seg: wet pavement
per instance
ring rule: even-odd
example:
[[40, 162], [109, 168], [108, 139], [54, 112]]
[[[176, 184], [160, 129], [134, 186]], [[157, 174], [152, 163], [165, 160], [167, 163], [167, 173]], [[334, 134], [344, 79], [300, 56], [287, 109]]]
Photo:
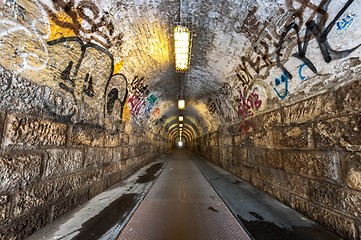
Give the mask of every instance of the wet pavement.
[[210, 183], [231, 211], [239, 220], [246, 230], [252, 239], [259, 240], [340, 240], [342, 238], [324, 228], [318, 224], [312, 221], [293, 209], [285, 205], [235, 176], [227, 172], [215, 165], [197, 156], [188, 151], [188, 156], [190, 157]]
[[28, 238], [28, 240], [50, 239], [67, 240], [116, 240], [190, 240], [194, 239], [203, 240], [233, 239], [276, 240], [337, 240], [341, 238], [259, 190], [208, 161], [187, 150], [174, 150], [144, 167], [133, 175], [93, 198], [89, 202], [60, 218]]
[[176, 150], [172, 152], [164, 169], [136, 211], [119, 236], [118, 240], [220, 240], [246, 240], [250, 239], [237, 220], [231, 213], [217, 194], [187, 154], [181, 150]]
[[161, 171], [165, 163], [163, 162], [167, 155], [164, 156], [149, 164], [141, 169], [133, 175], [102, 193], [96, 196], [88, 202], [82, 205], [73, 211], [56, 220], [31, 236], [26, 240], [36, 240], [43, 239], [48, 240], [52, 239], [63, 240], [97, 240], [101, 239], [105, 240], [116, 239], [124, 226], [136, 209]]

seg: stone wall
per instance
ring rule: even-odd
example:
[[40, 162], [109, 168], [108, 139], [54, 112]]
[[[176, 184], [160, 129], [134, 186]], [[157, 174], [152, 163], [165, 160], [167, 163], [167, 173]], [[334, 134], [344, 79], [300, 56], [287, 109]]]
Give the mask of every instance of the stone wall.
[[143, 166], [164, 152], [170, 149], [170, 144], [154, 134], [145, 134], [129, 133], [124, 130], [117, 133], [111, 133], [101, 128], [85, 124], [77, 124], [60, 122], [52, 119], [32, 116], [8, 111], [0, 111], [0, 123], [2, 134], [0, 154], [0, 239], [22, 239], [57, 218], [98, 194]]
[[282, 107], [270, 112], [249, 117], [242, 121], [223, 128], [216, 132], [204, 136], [189, 144], [190, 148], [227, 170], [272, 196], [348, 239], [361, 239], [361, 140], [360, 136], [361, 118], [361, 81], [356, 81], [351, 84], [340, 87], [336, 90], [313, 97], [288, 106]]

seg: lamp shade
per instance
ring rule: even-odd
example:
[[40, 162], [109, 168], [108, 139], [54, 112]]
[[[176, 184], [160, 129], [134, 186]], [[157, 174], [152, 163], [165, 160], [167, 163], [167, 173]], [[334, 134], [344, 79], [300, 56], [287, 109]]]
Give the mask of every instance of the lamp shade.
[[191, 41], [191, 37], [190, 32], [188, 28], [184, 26], [176, 26], [174, 29], [174, 41], [175, 59], [175, 63], [176, 71], [179, 72], [184, 72], [188, 70], [190, 65], [190, 57]]

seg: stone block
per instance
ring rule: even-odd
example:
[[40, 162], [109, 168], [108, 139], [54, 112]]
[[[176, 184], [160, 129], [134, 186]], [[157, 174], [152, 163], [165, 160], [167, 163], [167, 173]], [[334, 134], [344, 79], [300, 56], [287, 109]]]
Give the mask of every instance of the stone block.
[[260, 132], [255, 132], [253, 133], [253, 137], [254, 145], [258, 147], [269, 148], [273, 145], [272, 136], [272, 132], [268, 131], [262, 131]]
[[312, 180], [310, 183], [310, 196], [312, 200], [321, 204], [327, 206], [340, 212], [344, 212], [345, 214], [354, 216], [358, 217], [361, 216], [361, 192], [348, 190], [340, 186], [321, 181], [316, 181]]
[[53, 122], [47, 120], [25, 117], [12, 114], [9, 114], [6, 119], [6, 125], [4, 129], [4, 133], [3, 144], [5, 147], [30, 148], [40, 147], [47, 146], [45, 147], [54, 146], [64, 146], [66, 141], [66, 135], [67, 127], [65, 124]]
[[266, 151], [265, 149], [257, 148], [250, 148], [252, 149], [248, 149], [248, 161], [250, 161], [250, 162], [262, 165], [267, 165], [267, 160]]
[[19, 188], [23, 188], [30, 185], [35, 181], [41, 177], [42, 165], [43, 159], [42, 155], [35, 153], [23, 153], [25, 154], [17, 153], [0, 153], [0, 192], [5, 191], [13, 191]]
[[352, 116], [348, 117], [340, 118], [340, 146], [344, 148], [349, 151], [361, 151], [361, 140], [360, 136], [361, 132], [361, 115], [355, 115], [357, 116]]
[[284, 167], [286, 171], [303, 175], [313, 177], [318, 177], [330, 180], [337, 181], [340, 179], [339, 158], [338, 152], [305, 152], [283, 152], [284, 162]]
[[88, 200], [89, 200], [89, 189], [85, 189], [77, 192], [69, 196], [68, 196], [64, 199], [55, 203], [53, 207], [52, 220], [54, 220], [64, 215], [64, 214], [69, 212]]
[[9, 240], [24, 239], [32, 234], [36, 231], [44, 227], [48, 222], [49, 224], [50, 214], [48, 209], [38, 209], [38, 210], [21, 218], [15, 220], [8, 224], [1, 227], [0, 230], [0, 239]]
[[269, 166], [276, 168], [283, 168], [283, 155], [281, 150], [268, 149], [267, 152], [267, 161]]
[[309, 198], [309, 179], [307, 178], [296, 175], [290, 174], [285, 173], [285, 175], [283, 179], [282, 177], [278, 183], [278, 186], [282, 187], [282, 188], [295, 194], [306, 199]]
[[100, 167], [105, 165], [112, 161], [112, 149], [110, 148], [87, 148], [85, 151], [85, 160], [84, 167]]
[[286, 127], [282, 129], [274, 129], [273, 132], [273, 140], [272, 142], [274, 147], [279, 148], [292, 148], [307, 149], [311, 149], [314, 147], [313, 140], [312, 128], [307, 126], [298, 126], [294, 127]]
[[254, 121], [257, 122], [259, 127], [266, 129], [270, 129], [270, 128], [282, 126], [282, 109], [277, 109], [277, 110], [263, 114], [259, 115], [255, 117]]
[[105, 132], [104, 143], [106, 144], [103, 146], [108, 147], [115, 147], [120, 145], [120, 138], [119, 133], [113, 133]]
[[342, 170], [343, 180], [346, 185], [352, 189], [356, 190], [361, 191], [361, 153], [355, 152], [353, 153], [346, 153], [344, 161], [342, 161]]
[[103, 147], [104, 145], [104, 139], [105, 134], [103, 129], [93, 127], [84, 125], [80, 125], [78, 124], [73, 127], [71, 134], [71, 145], [76, 146], [90, 146]]
[[314, 124], [314, 130], [315, 144], [316, 148], [328, 148], [336, 146], [339, 146], [340, 130], [340, 123], [338, 119], [326, 119], [328, 120], [318, 121], [318, 122]]
[[122, 148], [120, 147], [116, 147], [111, 149], [112, 153], [112, 161], [115, 162], [120, 162], [122, 159]]
[[89, 194], [89, 198], [92, 198], [97, 195], [101, 193], [107, 189], [109, 185], [107, 179], [104, 179], [99, 182], [93, 184], [88, 188], [90, 189]]
[[303, 101], [290, 106], [289, 106], [283, 108], [285, 116], [284, 123], [287, 124], [298, 124], [307, 122], [311, 122], [319, 119], [326, 118], [330, 118], [336, 116], [336, 98], [335, 93], [326, 93], [328, 94], [323, 94]]
[[340, 110], [342, 116], [361, 112], [361, 98], [360, 94], [361, 88], [361, 80], [357, 80], [350, 84], [350, 85], [342, 87], [337, 93], [337, 100]]
[[319, 208], [314, 208], [314, 210], [311, 214], [311, 218], [332, 231], [336, 232], [337, 233], [341, 236], [347, 239], [357, 239], [357, 230], [354, 223], [354, 219], [351, 218], [333, 211], [327, 210], [328, 209], [321, 207], [317, 207]]
[[104, 176], [108, 176], [113, 174], [116, 173], [120, 173], [122, 169], [122, 163], [120, 162], [115, 162], [117, 163], [112, 163], [109, 165], [105, 167], [104, 168]]
[[46, 152], [48, 153], [48, 157], [46, 166], [45, 175], [46, 177], [51, 176], [72, 172], [82, 168], [83, 164], [83, 152], [82, 150], [72, 149], [48, 149]]
[[122, 154], [121, 152], [122, 160], [127, 160], [129, 157], [129, 148], [127, 147], [123, 147], [121, 150]]

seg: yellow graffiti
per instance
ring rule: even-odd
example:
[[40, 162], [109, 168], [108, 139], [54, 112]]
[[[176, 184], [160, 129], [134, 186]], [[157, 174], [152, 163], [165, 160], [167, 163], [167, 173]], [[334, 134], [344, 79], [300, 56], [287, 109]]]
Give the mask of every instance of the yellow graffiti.
[[130, 121], [130, 110], [128, 105], [128, 101], [129, 99], [128, 97], [124, 105], [122, 116], [122, 121], [125, 122], [129, 123]]
[[[57, 39], [67, 37], [75, 37], [77, 36], [75, 32], [71, 29], [62, 27], [57, 25], [52, 19], [53, 18], [49, 18], [50, 28], [51, 31], [49, 37], [48, 41], [56, 40]], [[56, 17], [60, 22], [64, 23], [68, 23], [72, 24], [73, 22], [72, 18], [65, 13], [63, 12], [58, 12]], [[81, 19], [78, 19], [79, 23], [81, 23]]]
[[124, 61], [122, 60], [120, 61], [116, 63], [115, 62], [113, 73], [113, 75], [118, 74], [123, 67], [124, 65]]

